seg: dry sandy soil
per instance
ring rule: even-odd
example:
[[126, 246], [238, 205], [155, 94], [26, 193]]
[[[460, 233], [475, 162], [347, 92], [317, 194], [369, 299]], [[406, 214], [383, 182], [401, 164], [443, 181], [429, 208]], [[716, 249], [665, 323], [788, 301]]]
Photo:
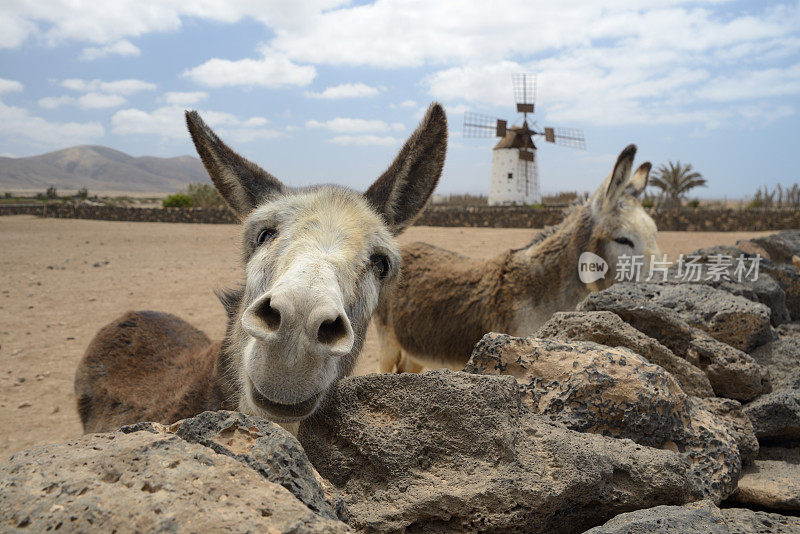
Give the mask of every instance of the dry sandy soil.
[[[128, 309], [152, 309], [170, 312], [183, 317], [216, 339], [224, 334], [225, 313], [211, 291], [240, 280], [237, 226], [41, 219], [30, 216], [0, 217], [0, 426], [0, 462], [15, 452], [36, 444], [66, 440], [82, 433], [74, 404], [73, 375], [83, 351], [99, 328]], [[473, 257], [489, 257], [506, 249], [525, 245], [536, 231], [524, 229], [484, 229], [413, 227], [399, 239], [404, 243], [424, 241]], [[673, 257], [707, 245], [728, 244], [763, 233], [695, 233], [661, 232], [658, 239], [663, 252]], [[357, 371], [361, 374], [377, 371], [377, 342], [371, 328]]]

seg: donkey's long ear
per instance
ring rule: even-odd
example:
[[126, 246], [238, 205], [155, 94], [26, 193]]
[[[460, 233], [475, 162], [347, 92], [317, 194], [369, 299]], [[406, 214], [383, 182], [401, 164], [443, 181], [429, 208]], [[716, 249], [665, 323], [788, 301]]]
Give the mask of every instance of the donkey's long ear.
[[630, 178], [633, 162], [637, 149], [636, 145], [630, 144], [619, 155], [611, 175], [607, 181], [605, 192], [602, 198], [603, 211], [613, 208], [628, 183]]
[[447, 124], [445, 112], [440, 104], [432, 103], [418, 128], [409, 138], [390, 167], [363, 195], [382, 216], [395, 234], [399, 233], [408, 226], [425, 206], [437, 184], [444, 164], [447, 142]]
[[185, 115], [188, 128], [197, 151], [206, 169], [218, 191], [240, 219], [245, 218], [255, 207], [258, 203], [284, 190], [284, 185], [269, 173], [236, 153], [220, 140], [195, 111], [187, 111]]
[[636, 169], [630, 182], [626, 188], [626, 192], [635, 197], [639, 197], [646, 187], [648, 182], [648, 177], [652, 167], [651, 162], [645, 162]]

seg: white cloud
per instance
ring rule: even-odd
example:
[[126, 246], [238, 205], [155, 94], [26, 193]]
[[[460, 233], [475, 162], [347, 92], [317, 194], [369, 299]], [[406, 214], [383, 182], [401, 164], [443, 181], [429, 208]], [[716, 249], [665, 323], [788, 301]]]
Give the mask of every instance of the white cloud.
[[21, 92], [24, 88], [23, 84], [18, 81], [0, 78], [0, 94], [11, 92]]
[[73, 97], [68, 96], [64, 96], [54, 97], [46, 97], [39, 99], [38, 104], [41, 107], [48, 109], [56, 109], [62, 105], [69, 104], [75, 104], [77, 100]]
[[96, 122], [81, 123], [75, 122], [53, 122], [37, 116], [32, 116], [27, 109], [6, 105], [0, 101], [0, 136], [15, 139], [21, 137], [49, 148], [92, 142], [102, 137], [105, 133], [103, 126]]
[[310, 120], [306, 122], [306, 128], [323, 128], [338, 133], [365, 132], [384, 132], [392, 130], [397, 131], [403, 131], [404, 125], [400, 123], [395, 123], [389, 124], [380, 120], [370, 120], [354, 118], [335, 118], [327, 121]]
[[149, 112], [133, 108], [118, 110], [111, 118], [111, 132], [115, 134], [141, 134], [172, 138], [182, 138], [187, 135], [185, 125], [184, 111], [181, 107], [165, 106]]
[[[185, 124], [184, 111], [182, 106], [169, 105], [157, 108], [150, 112], [133, 108], [117, 111], [111, 118], [112, 132], [121, 135], [138, 134], [158, 136], [166, 138], [185, 139], [188, 135]], [[268, 139], [283, 135], [279, 131], [263, 128], [269, 121], [263, 117], [252, 117], [245, 119], [241, 119], [230, 113], [209, 110], [199, 112], [203, 118], [222, 138], [235, 142], [246, 142], [258, 139]]]
[[[52, 45], [70, 41], [94, 43], [83, 51], [91, 57], [111, 51], [130, 38], [149, 33], [178, 30], [187, 18], [234, 23], [248, 18], [262, 22], [272, 35], [256, 57], [236, 60], [213, 58], [184, 72], [185, 77], [208, 87], [239, 86], [306, 86], [315, 78], [317, 65], [372, 67], [387, 69], [404, 67], [440, 69], [423, 82], [431, 95], [458, 106], [513, 105], [509, 74], [527, 70], [540, 73], [541, 94], [537, 102], [537, 119], [603, 124], [674, 124], [683, 120], [710, 128], [736, 119], [749, 107], [764, 106], [767, 99], [800, 94], [794, 72], [783, 72], [786, 61], [795, 62], [800, 46], [800, 2], [752, 3], [734, 8], [724, 0], [605, 0], [597, 3], [584, 0], [507, 0], [500, 9], [493, 3], [462, 0], [412, 3], [405, 0], [379, 0], [368, 4], [339, 0], [308, 0], [288, 7], [281, 0], [214, 2], [135, 0], [94, 3], [42, 0], [0, 10], [0, 47], [17, 47], [28, 38]], [[355, 83], [331, 87], [308, 96], [322, 98], [366, 95], [377, 88]], [[127, 94], [89, 85], [77, 90], [123, 95]], [[723, 104], [733, 102], [738, 106], [727, 110]], [[411, 100], [406, 107], [417, 109]]]
[[122, 95], [128, 95], [143, 91], [152, 90], [156, 90], [156, 85], [150, 82], [136, 79], [125, 79], [107, 82], [98, 79], [90, 80], [76, 79], [66, 79], [61, 82], [61, 86], [71, 90], [82, 92], [91, 92], [91, 91]]
[[330, 141], [332, 143], [347, 146], [351, 145], [362, 146], [395, 146], [401, 143], [402, 140], [391, 136], [380, 136], [369, 134], [362, 135], [342, 135], [333, 137]]
[[126, 102], [125, 98], [116, 94], [107, 94], [94, 92], [90, 92], [78, 98], [77, 101], [78, 105], [84, 108], [91, 109], [107, 108], [112, 107], [117, 107]]
[[[604, 125], [645, 124], [698, 124], [709, 130], [742, 118], [742, 108], [732, 109], [718, 105], [733, 101], [756, 101], [774, 97], [800, 94], [800, 64], [784, 68], [759, 69], [749, 61], [738, 61], [743, 65], [735, 77], [721, 76], [715, 56], [689, 54], [662, 46], [650, 48], [636, 40], [600, 46], [579, 47], [559, 52], [540, 60], [523, 63], [509, 61], [468, 64], [441, 70], [430, 75], [423, 82], [432, 97], [448, 101], [471, 102], [470, 107], [497, 106], [508, 110], [507, 119], [515, 116], [511, 74], [525, 71], [538, 73], [537, 119], [569, 123], [586, 123]], [[718, 42], [729, 42], [729, 37], [718, 37]], [[783, 109], [772, 116], [781, 116], [787, 112]]]
[[90, 92], [77, 98], [65, 95], [56, 97], [45, 97], [38, 100], [38, 106], [48, 109], [55, 109], [63, 105], [76, 105], [85, 109], [97, 109], [118, 107], [127, 102], [125, 98], [119, 95], [94, 92]]
[[232, 23], [245, 19], [254, 19], [270, 26], [293, 28], [301, 26], [325, 11], [347, 3], [347, 0], [307, 0], [295, 3], [289, 9], [284, 0], [262, 0], [255, 2], [247, 0], [186, 2], [182, 0], [115, 0], [111, 2], [71, 2], [60, 0], [39, 0], [34, 2], [17, 2], [7, 8], [0, 7], [0, 47], [17, 47], [30, 37], [37, 37], [52, 46], [68, 41], [89, 42], [103, 44], [114, 43], [126, 38], [157, 32], [175, 31], [181, 28], [184, 19], [193, 18]]
[[507, 0], [500, 9], [495, 3], [464, 0], [416, 3], [410, 9], [407, 2], [387, 0], [365, 5], [354, 5], [321, 13], [303, 25], [279, 32], [268, 45], [296, 61], [318, 64], [372, 66], [381, 68], [414, 67], [435, 63], [493, 62], [517, 56], [531, 56], [607, 41], [625, 40], [649, 48], [665, 47], [669, 49], [693, 52], [727, 48], [741, 42], [775, 38], [796, 33], [798, 8], [794, 6], [765, 7], [760, 15], [719, 16], [714, 10], [700, 8], [692, 0], [656, 0], [632, 3], [621, 0], [607, 0], [603, 2], [526, 0]]
[[332, 99], [355, 98], [374, 96], [379, 94], [380, 89], [361, 83], [348, 83], [329, 87], [318, 93], [306, 92], [307, 97], [320, 99]]
[[198, 66], [185, 71], [183, 75], [202, 85], [213, 87], [236, 86], [261, 86], [273, 88], [285, 86], [306, 86], [316, 77], [316, 69], [312, 66], [306, 66], [295, 64], [285, 56], [268, 52], [262, 59], [244, 59], [233, 61], [225, 59], [213, 58]]
[[738, 73], [737, 76], [716, 78], [697, 92], [698, 97], [714, 101], [725, 102], [758, 98], [766, 98], [800, 94], [800, 62], [787, 68], [771, 68]]
[[80, 60], [90, 61], [107, 57], [111, 55], [128, 56], [139, 56], [141, 53], [140, 49], [129, 41], [123, 39], [112, 44], [99, 47], [87, 47], [83, 49], [79, 57]]
[[0, 7], [0, 49], [5, 48], [15, 48], [19, 46], [31, 35], [35, 34], [38, 30], [37, 25], [24, 17], [11, 12], [11, 10], [3, 10]]
[[162, 99], [167, 103], [179, 106], [191, 106], [209, 97], [208, 93], [204, 92], [168, 92], [163, 95]]
[[391, 107], [410, 108], [414, 108], [418, 107], [418, 103], [413, 100], [408, 99], [401, 102], [402, 103], [396, 105], [392, 105]]
[[447, 69], [436, 72], [426, 78], [422, 83], [428, 87], [430, 94], [437, 98], [445, 100], [458, 100], [485, 103], [495, 105], [507, 105], [513, 102], [513, 94], [511, 88], [511, 74], [527, 70], [517, 62], [503, 61], [502, 62], [483, 64], [471, 64]]

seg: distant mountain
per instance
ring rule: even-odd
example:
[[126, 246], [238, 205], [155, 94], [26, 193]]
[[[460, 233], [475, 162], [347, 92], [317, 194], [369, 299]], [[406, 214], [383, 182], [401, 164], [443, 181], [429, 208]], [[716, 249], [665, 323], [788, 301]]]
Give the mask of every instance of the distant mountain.
[[134, 157], [117, 150], [101, 146], [76, 146], [37, 156], [18, 158], [0, 157], [0, 189], [45, 189], [49, 186], [66, 189], [88, 188], [90, 192], [94, 190], [144, 192], [171, 192], [179, 190], [191, 183], [210, 181], [199, 158], [184, 156], [170, 158], [146, 157]]

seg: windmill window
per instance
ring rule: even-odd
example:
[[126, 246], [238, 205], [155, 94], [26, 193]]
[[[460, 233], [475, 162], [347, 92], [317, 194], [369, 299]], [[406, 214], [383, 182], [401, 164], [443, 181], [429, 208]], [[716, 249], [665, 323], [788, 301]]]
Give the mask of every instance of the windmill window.
[[509, 180], [513, 179], [513, 173], [508, 173], [507, 177]]

